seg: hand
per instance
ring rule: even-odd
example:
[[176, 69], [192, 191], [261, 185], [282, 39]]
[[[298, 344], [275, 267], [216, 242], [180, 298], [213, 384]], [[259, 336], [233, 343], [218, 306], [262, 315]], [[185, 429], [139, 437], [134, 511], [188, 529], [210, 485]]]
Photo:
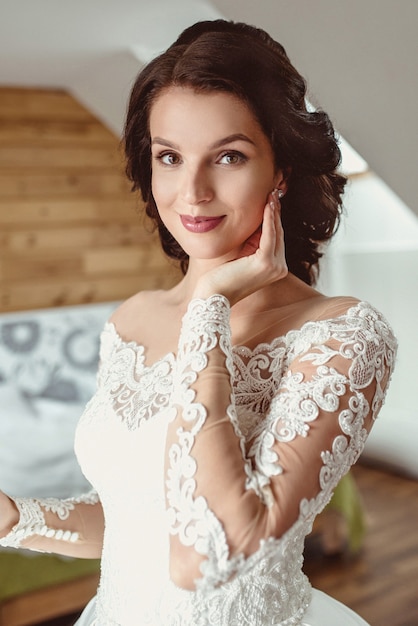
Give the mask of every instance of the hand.
[[17, 509], [15, 505], [11, 499], [7, 495], [0, 491], [0, 537], [6, 536], [11, 530], [19, 521], [19, 514]]
[[200, 278], [196, 287], [193, 297], [205, 299], [214, 294], [221, 294], [227, 297], [232, 306], [240, 300], [266, 286], [287, 276], [288, 272], [285, 256], [284, 235], [280, 217], [280, 203], [277, 190], [269, 194], [268, 201], [264, 209], [263, 221], [260, 227], [243, 245], [238, 257], [211, 270]]

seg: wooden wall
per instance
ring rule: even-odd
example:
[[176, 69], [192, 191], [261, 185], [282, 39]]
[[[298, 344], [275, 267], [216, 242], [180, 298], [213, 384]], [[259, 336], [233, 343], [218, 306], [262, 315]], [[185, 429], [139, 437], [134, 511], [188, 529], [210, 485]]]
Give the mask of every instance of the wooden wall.
[[131, 192], [123, 171], [123, 160], [118, 139], [66, 92], [60, 91], [6, 88], [0, 88], [0, 311], [8, 311], [123, 299], [142, 289], [170, 286], [180, 275], [164, 257], [156, 240], [144, 223], [141, 201]]

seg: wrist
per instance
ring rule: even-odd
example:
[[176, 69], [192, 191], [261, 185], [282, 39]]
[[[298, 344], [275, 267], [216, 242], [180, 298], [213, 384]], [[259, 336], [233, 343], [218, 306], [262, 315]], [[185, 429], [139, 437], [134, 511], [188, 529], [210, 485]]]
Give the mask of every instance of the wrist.
[[230, 286], [226, 287], [206, 279], [198, 282], [194, 290], [192, 295], [192, 299], [196, 299], [207, 300], [213, 296], [220, 295], [227, 299], [231, 307], [240, 299], [236, 291]]
[[19, 510], [16, 505], [12, 499], [3, 494], [5, 501], [4, 505], [2, 507], [2, 512], [0, 522], [0, 537], [4, 537], [8, 535], [19, 522], [20, 516]]
[[221, 295], [228, 299], [228, 294], [224, 293], [224, 290], [219, 290], [221, 289], [215, 287], [211, 282], [205, 280], [205, 281], [198, 282], [194, 290], [192, 295], [192, 299], [208, 300], [211, 297], [217, 295]]

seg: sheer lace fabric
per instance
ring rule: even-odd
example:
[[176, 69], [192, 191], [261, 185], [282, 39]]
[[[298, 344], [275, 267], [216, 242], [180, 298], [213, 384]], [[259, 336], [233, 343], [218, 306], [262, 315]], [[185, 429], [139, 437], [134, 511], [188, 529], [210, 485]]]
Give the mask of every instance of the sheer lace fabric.
[[[69, 556], [96, 556], [101, 544], [100, 532], [103, 526], [102, 521], [103, 517], [98, 495], [95, 491], [91, 491], [78, 497], [59, 499], [50, 497], [46, 498], [28, 498], [12, 497], [20, 516], [18, 522], [7, 535], [0, 539], [0, 546], [16, 548], [24, 547], [41, 552], [55, 552], [58, 546], [56, 542], [60, 543], [58, 551]], [[81, 517], [84, 521], [82, 525], [83, 531], [77, 530]]]
[[361, 619], [314, 592], [301, 570], [304, 538], [310, 532], [314, 518], [328, 502], [337, 483], [361, 453], [369, 429], [382, 404], [395, 357], [396, 342], [384, 318], [368, 304], [341, 299], [330, 300], [310, 322], [297, 324], [297, 305], [275, 323], [275, 311], [262, 316], [245, 343], [232, 346], [229, 303], [221, 296], [192, 301], [184, 318], [176, 352], [168, 353], [149, 367], [145, 362], [145, 346], [123, 341], [112, 324], [107, 324], [102, 335], [101, 358], [97, 392], [85, 409], [77, 430], [76, 449], [84, 472], [97, 491], [69, 500], [14, 499], [22, 517], [0, 545], [55, 551], [73, 555], [95, 556], [102, 543], [103, 511], [105, 519], [101, 582], [94, 608], [90, 607], [80, 623], [99, 626], [234, 626], [301, 625], [324, 626], [330, 614], [335, 623], [350, 619], [350, 624], [364, 624]]
[[303, 624], [302, 617], [311, 599], [310, 585], [301, 570], [304, 539], [316, 516], [329, 500], [339, 479], [360, 456], [371, 423], [381, 407], [397, 347], [390, 329], [381, 315], [368, 304], [339, 302], [335, 313], [329, 306], [323, 317], [254, 347], [232, 347], [228, 302], [221, 296], [192, 301], [185, 316], [176, 354], [171, 352], [152, 365], [145, 365], [145, 347], [122, 340], [111, 323], [103, 331], [98, 391], [87, 407], [77, 430], [76, 449], [84, 471], [100, 495], [106, 519], [101, 580], [97, 601], [96, 625], [231, 626], [255, 626]]

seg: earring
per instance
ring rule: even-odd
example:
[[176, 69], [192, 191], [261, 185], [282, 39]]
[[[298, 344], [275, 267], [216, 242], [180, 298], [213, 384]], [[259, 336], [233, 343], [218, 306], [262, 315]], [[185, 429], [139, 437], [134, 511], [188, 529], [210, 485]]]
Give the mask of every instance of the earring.
[[282, 189], [277, 189], [278, 197], [279, 199], [284, 198], [282, 197], [286, 194], [285, 193]]

